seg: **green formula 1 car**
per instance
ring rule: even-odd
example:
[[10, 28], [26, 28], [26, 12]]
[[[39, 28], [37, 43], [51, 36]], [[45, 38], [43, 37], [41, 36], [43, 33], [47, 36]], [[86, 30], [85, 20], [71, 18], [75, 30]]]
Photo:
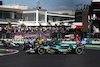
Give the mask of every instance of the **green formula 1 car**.
[[33, 48], [31, 48], [28, 50], [25, 51], [28, 53], [37, 53], [41, 55], [45, 54], [46, 53], [52, 54], [53, 53], [60, 53], [67, 54], [68, 52], [75, 53], [79, 55], [82, 54], [85, 47], [84, 45], [78, 45], [80, 44], [74, 45], [64, 43], [60, 43], [58, 46], [57, 44], [53, 45], [49, 46], [51, 45], [37, 45]]

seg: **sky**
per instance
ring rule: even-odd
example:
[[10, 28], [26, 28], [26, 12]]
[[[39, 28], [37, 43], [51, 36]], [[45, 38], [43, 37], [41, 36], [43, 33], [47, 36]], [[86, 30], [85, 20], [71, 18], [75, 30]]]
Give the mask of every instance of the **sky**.
[[[47, 11], [62, 11], [71, 10], [75, 10], [76, 8], [77, 3], [78, 4], [87, 3], [91, 3], [91, 0], [40, 0], [40, 5], [43, 9], [47, 9]], [[36, 8], [37, 4], [37, 1], [39, 0], [0, 0], [3, 1], [4, 6], [5, 5], [10, 4], [21, 4], [29, 6], [27, 7], [31, 9], [33, 8]]]

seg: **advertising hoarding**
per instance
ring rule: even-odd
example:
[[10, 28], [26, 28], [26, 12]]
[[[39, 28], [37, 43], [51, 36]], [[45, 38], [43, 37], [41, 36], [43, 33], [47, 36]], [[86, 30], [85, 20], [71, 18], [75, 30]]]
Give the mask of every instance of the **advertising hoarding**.
[[75, 21], [78, 22], [82, 22], [82, 11], [79, 11], [75, 13]]

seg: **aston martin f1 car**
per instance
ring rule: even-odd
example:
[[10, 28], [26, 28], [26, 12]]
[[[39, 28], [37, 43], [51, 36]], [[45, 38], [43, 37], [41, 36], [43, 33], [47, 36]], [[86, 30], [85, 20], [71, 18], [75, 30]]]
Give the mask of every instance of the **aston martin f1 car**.
[[28, 53], [37, 53], [41, 55], [45, 54], [46, 53], [52, 54], [53, 53], [60, 53], [67, 54], [69, 52], [79, 54], [77, 55], [83, 54], [83, 51], [85, 47], [84, 45], [76, 44], [78, 45], [67, 44], [61, 43], [58, 45], [51, 45], [53, 46], [47, 45], [39, 45], [41, 46], [37, 45], [33, 48], [31, 48], [28, 50], [25, 51]]

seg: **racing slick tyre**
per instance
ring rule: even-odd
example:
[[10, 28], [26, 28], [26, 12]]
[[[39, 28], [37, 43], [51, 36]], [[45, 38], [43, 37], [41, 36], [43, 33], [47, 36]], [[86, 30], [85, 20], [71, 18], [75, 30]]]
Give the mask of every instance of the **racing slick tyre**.
[[82, 54], [83, 52], [83, 48], [79, 47], [77, 47], [75, 51], [78, 55]]
[[38, 54], [43, 55], [45, 53], [45, 49], [41, 47], [39, 47], [38, 50]]

